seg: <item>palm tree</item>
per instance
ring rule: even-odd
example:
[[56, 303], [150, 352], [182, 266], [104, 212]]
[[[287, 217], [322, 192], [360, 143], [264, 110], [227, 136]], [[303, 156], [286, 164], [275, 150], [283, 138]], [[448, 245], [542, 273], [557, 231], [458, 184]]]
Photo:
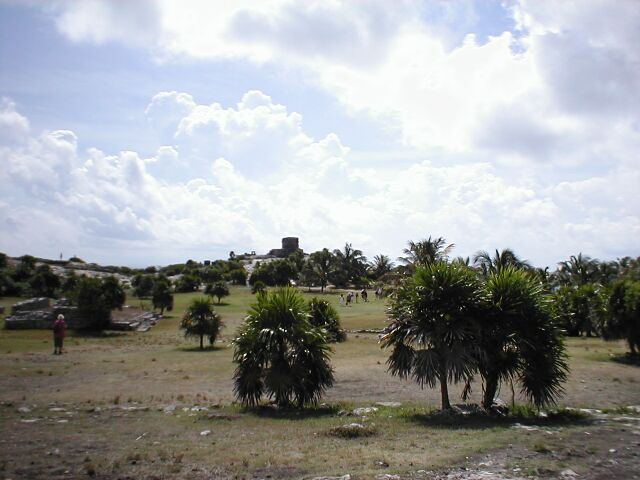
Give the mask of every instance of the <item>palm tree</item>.
[[388, 256], [382, 254], [378, 255], [375, 255], [372, 262], [370, 262], [369, 267], [370, 274], [374, 280], [378, 280], [384, 275], [388, 273], [393, 269], [394, 265], [390, 260]]
[[213, 344], [220, 330], [223, 326], [220, 315], [214, 310], [210, 299], [202, 297], [200, 298], [194, 298], [185, 313], [180, 325], [180, 328], [184, 330], [187, 337], [199, 337], [200, 349], [203, 350], [203, 340], [204, 336], [208, 336], [211, 344]]
[[324, 248], [323, 250], [312, 253], [309, 257], [308, 263], [310, 264], [313, 273], [321, 287], [321, 293], [323, 293], [326, 286], [327, 286], [333, 264], [333, 256], [327, 248]]
[[560, 331], [556, 326], [544, 298], [542, 285], [529, 272], [506, 265], [490, 275], [486, 283], [487, 297], [487, 309], [481, 324], [479, 340], [480, 352], [478, 359], [478, 369], [483, 380], [484, 392], [482, 405], [488, 409], [492, 404], [501, 381], [515, 380], [520, 383], [523, 394], [539, 407], [554, 403], [557, 398], [563, 391], [562, 383], [566, 380], [568, 369], [565, 351]]
[[399, 257], [398, 260], [405, 264], [409, 273], [413, 272], [417, 266], [424, 266], [442, 260], [447, 260], [449, 254], [454, 247], [454, 244], [447, 245], [446, 241], [442, 236], [434, 239], [431, 236], [427, 239], [416, 242], [412, 241], [408, 241], [408, 248], [403, 249], [404, 257]]
[[488, 277], [490, 274], [499, 272], [504, 268], [509, 266], [522, 269], [529, 269], [531, 266], [528, 261], [520, 259], [512, 250], [507, 248], [501, 251], [495, 250], [495, 253], [493, 257], [487, 252], [482, 250], [477, 252], [474, 256], [473, 261], [475, 267], [479, 269], [484, 277]]
[[417, 267], [416, 272], [401, 285], [392, 300], [390, 311], [392, 321], [381, 341], [383, 348], [393, 348], [387, 363], [391, 374], [404, 378], [411, 377], [422, 386], [435, 387], [436, 383], [440, 382], [442, 410], [450, 409], [447, 382], [467, 381], [476, 369], [475, 340], [477, 336], [476, 321], [482, 296], [480, 283], [473, 270], [459, 264], [437, 261]]
[[318, 327], [323, 328], [327, 331], [330, 342], [342, 342], [346, 340], [346, 334], [340, 325], [339, 316], [337, 311], [329, 301], [315, 297], [309, 301], [308, 306], [310, 316], [309, 320], [312, 325]]
[[335, 265], [337, 272], [333, 272], [336, 279], [342, 279], [346, 280], [345, 284], [351, 282], [356, 283], [366, 274], [367, 260], [362, 251], [357, 249], [354, 249], [350, 243], [345, 243], [344, 250], [335, 249], [333, 253], [335, 257]]
[[256, 405], [264, 394], [273, 399], [278, 406], [284, 407], [295, 403], [299, 408], [308, 403], [315, 403], [333, 383], [333, 370], [329, 362], [330, 351], [326, 331], [311, 324], [304, 299], [296, 289], [289, 287], [283, 287], [258, 296], [256, 304], [252, 305], [244, 322], [240, 328], [238, 337], [234, 341], [234, 361], [237, 365], [234, 375], [234, 389], [236, 397], [245, 405]]
[[585, 255], [580, 252], [577, 256], [573, 256], [567, 261], [560, 262], [555, 275], [556, 282], [560, 285], [572, 285], [577, 286], [592, 282], [597, 278], [598, 262]]
[[605, 285], [610, 283], [618, 277], [620, 273], [620, 266], [618, 262], [614, 261], [607, 262], [603, 261], [597, 264], [597, 271], [596, 275], [597, 279], [601, 284]]

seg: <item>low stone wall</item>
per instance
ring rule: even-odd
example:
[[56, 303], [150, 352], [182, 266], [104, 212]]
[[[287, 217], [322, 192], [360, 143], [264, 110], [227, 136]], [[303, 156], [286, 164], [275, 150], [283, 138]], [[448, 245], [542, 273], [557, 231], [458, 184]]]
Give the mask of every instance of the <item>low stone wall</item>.
[[45, 297], [39, 298], [33, 298], [19, 302], [15, 304], [11, 307], [11, 315], [21, 312], [41, 310], [48, 309], [50, 306], [50, 299]]
[[18, 312], [10, 316], [5, 319], [5, 329], [51, 329], [53, 326], [54, 315], [52, 311], [38, 310], [40, 311], [30, 311]]
[[77, 307], [67, 306], [57, 306], [52, 309], [31, 311], [19, 311], [15, 314], [10, 316], [5, 319], [5, 329], [52, 329], [55, 320], [59, 314], [64, 315], [67, 328], [72, 329], [80, 329], [88, 327], [88, 322], [79, 315]]

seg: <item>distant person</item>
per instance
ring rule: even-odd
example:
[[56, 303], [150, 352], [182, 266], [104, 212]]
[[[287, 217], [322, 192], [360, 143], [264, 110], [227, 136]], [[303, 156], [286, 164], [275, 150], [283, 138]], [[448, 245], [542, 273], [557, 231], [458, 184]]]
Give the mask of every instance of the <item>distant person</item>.
[[353, 294], [352, 292], [348, 292], [346, 298], [346, 306], [350, 306], [353, 298]]
[[64, 340], [66, 333], [66, 329], [67, 325], [62, 314], [59, 314], [53, 325], [54, 349], [53, 354], [57, 354], [59, 355], [63, 353], [63, 346]]
[[358, 302], [359, 298], [359, 293], [357, 292], [355, 292], [355, 302], [358, 303], [360, 302]]
[[341, 306], [345, 306], [345, 298], [343, 293], [341, 293], [339, 299], [340, 304]]
[[361, 296], [364, 302], [368, 302], [368, 294], [366, 290], [367, 289], [362, 289], [361, 294]]

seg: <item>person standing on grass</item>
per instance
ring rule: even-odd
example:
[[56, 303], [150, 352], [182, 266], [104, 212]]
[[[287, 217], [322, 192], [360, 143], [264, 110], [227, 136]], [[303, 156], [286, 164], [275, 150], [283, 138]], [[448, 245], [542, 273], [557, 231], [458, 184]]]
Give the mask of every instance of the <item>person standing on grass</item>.
[[53, 354], [62, 354], [63, 346], [64, 339], [66, 334], [66, 323], [62, 314], [59, 314], [57, 318], [54, 323], [53, 329], [54, 343], [54, 350]]

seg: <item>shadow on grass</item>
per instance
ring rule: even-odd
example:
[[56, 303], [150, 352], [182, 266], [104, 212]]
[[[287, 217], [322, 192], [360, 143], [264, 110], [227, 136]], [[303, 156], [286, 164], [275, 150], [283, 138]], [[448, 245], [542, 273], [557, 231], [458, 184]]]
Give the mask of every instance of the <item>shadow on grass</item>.
[[178, 351], [194, 353], [201, 353], [212, 352], [222, 350], [226, 347], [219, 346], [215, 345], [213, 346], [209, 345], [205, 345], [203, 349], [200, 349], [199, 345], [194, 346], [185, 346], [176, 348]]
[[617, 363], [634, 366], [640, 367], [640, 355], [631, 353], [627, 352], [623, 354], [614, 355], [611, 360]]
[[127, 332], [121, 331], [104, 331], [82, 330], [73, 330], [73, 337], [88, 338], [117, 338], [127, 336]]
[[446, 429], [488, 429], [498, 427], [512, 427], [519, 426], [525, 429], [529, 427], [547, 427], [575, 425], [588, 425], [594, 422], [594, 418], [584, 412], [574, 410], [562, 409], [547, 412], [545, 416], [537, 415], [535, 410], [525, 409], [504, 415], [481, 411], [467, 413], [445, 412], [438, 410], [425, 413], [409, 413], [404, 415], [406, 419], [425, 426]]
[[312, 407], [301, 408], [285, 407], [280, 407], [273, 405], [262, 405], [260, 406], [243, 408], [242, 411], [246, 413], [251, 413], [259, 417], [290, 420], [301, 420], [313, 418], [318, 418], [330, 416], [334, 416], [340, 409], [338, 405], [327, 405]]

